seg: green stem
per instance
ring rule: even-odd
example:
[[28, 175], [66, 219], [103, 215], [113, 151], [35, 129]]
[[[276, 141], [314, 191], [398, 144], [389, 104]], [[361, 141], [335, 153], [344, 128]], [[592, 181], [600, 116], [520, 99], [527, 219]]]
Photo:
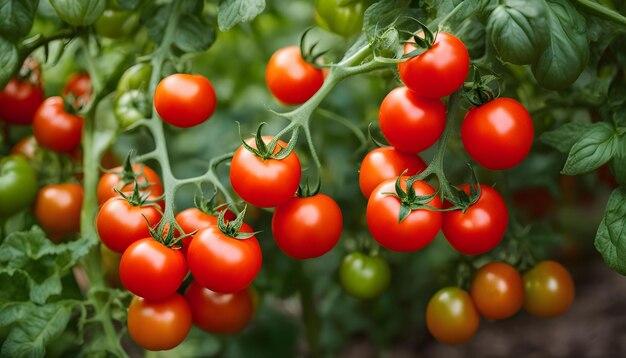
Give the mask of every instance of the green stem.
[[300, 284], [300, 300], [305, 328], [310, 357], [317, 357], [321, 356], [319, 344], [319, 334], [320, 324], [318, 315], [315, 307], [311, 280], [304, 275], [303, 264], [300, 260], [297, 264], [297, 267]]
[[573, 0], [574, 3], [580, 7], [584, 11], [601, 18], [612, 22], [616, 24], [621, 26], [626, 27], [626, 17], [613, 10], [607, 8], [598, 3], [588, 0]]
[[65, 28], [49, 36], [37, 35], [33, 37], [27, 39], [22, 42], [20, 52], [19, 51], [21, 62], [22, 62], [34, 51], [38, 48], [46, 45], [56, 40], [72, 38], [76, 36], [80, 33], [78, 28]]

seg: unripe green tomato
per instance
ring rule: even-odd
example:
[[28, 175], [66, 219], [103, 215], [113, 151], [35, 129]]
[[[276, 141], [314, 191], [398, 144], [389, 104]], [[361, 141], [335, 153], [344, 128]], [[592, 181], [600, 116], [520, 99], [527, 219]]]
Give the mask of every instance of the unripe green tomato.
[[135, 90], [140, 89], [145, 90], [148, 88], [152, 71], [152, 66], [147, 63], [139, 63], [132, 66], [125, 71], [120, 78], [117, 86], [117, 90], [118, 94], [131, 90]]
[[95, 26], [97, 34], [104, 37], [115, 39], [126, 37], [134, 33], [139, 24], [140, 15], [137, 12], [106, 9], [96, 22]]
[[138, 90], [130, 90], [117, 96], [114, 101], [114, 113], [119, 124], [122, 128], [126, 128], [130, 126], [141, 119], [148, 118], [151, 110], [150, 103], [147, 98], [145, 92]]
[[346, 37], [359, 33], [362, 29], [364, 12], [370, 1], [355, 1], [345, 5], [342, 5], [340, 0], [316, 0], [316, 10], [315, 19], [318, 25], [323, 28], [330, 31]]
[[0, 159], [0, 217], [9, 216], [14, 214], [19, 211], [28, 207], [32, 204], [36, 196], [37, 190], [37, 176], [36, 172], [26, 158], [20, 155], [11, 155]]
[[342, 286], [346, 293], [356, 298], [363, 299], [371, 299], [380, 295], [389, 285], [391, 275], [389, 266], [385, 260], [378, 256], [371, 256], [358, 252], [353, 252], [344, 257], [341, 263], [339, 271], [340, 281]]

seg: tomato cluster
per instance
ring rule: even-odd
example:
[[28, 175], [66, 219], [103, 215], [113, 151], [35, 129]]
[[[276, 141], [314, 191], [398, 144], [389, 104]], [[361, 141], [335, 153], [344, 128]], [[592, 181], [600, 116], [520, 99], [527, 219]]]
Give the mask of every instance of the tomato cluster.
[[481, 267], [475, 274], [470, 286], [470, 293], [458, 287], [446, 287], [441, 289], [430, 299], [426, 311], [426, 319], [428, 330], [440, 342], [450, 344], [466, 343], [478, 330], [481, 316], [489, 320], [499, 320], [512, 317], [523, 307], [528, 313], [541, 318], [555, 317], [564, 314], [574, 301], [574, 284], [570, 274], [562, 265], [553, 261], [542, 261], [522, 276], [515, 268], [503, 262], [492, 262]]

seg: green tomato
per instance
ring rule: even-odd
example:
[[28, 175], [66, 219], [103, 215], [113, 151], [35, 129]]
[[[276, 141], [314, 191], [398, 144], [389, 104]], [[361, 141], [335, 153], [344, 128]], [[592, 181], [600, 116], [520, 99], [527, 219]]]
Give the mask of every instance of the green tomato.
[[363, 299], [371, 299], [377, 297], [388, 287], [390, 280], [390, 269], [387, 263], [383, 258], [376, 256], [371, 256], [358, 252], [353, 252], [344, 257], [341, 263], [339, 271], [340, 281], [343, 288], [348, 294], [356, 298]]
[[11, 155], [0, 160], [0, 216], [9, 216], [17, 212], [30, 206], [33, 202], [36, 196], [37, 190], [37, 177], [36, 172], [24, 157], [17, 155]]
[[144, 118], [148, 118], [151, 113], [151, 107], [145, 93], [140, 90], [131, 90], [117, 96], [114, 101], [114, 111], [117, 121], [122, 128], [126, 128], [138, 121]]
[[371, 1], [355, 1], [347, 3], [340, 0], [316, 0], [316, 12], [315, 19], [319, 26], [330, 31], [346, 37], [359, 33], [362, 29], [364, 12]]
[[109, 9], [106, 9], [98, 19], [95, 24], [96, 32], [101, 36], [116, 39], [125, 37], [134, 33], [138, 26], [140, 17], [139, 13], [131, 11], [125, 11]]
[[117, 88], [118, 95], [131, 90], [145, 90], [148, 88], [150, 79], [152, 72], [152, 66], [146, 63], [138, 63], [127, 69], [122, 75], [118, 83]]

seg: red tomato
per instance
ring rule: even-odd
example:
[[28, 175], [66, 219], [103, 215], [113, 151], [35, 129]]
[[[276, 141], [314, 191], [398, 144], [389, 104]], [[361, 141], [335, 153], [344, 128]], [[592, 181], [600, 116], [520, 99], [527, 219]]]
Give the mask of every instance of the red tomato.
[[[299, 185], [301, 174], [300, 162], [297, 156], [293, 151], [285, 158], [281, 160], [271, 159], [264, 160], [242, 146], [235, 153], [231, 161], [230, 176], [231, 185], [235, 191], [242, 199], [251, 204], [260, 207], [275, 207], [283, 204], [294, 197]], [[245, 143], [256, 149], [255, 138], [248, 138]], [[287, 143], [279, 140], [274, 152], [278, 152], [281, 147], [286, 147]], [[273, 138], [265, 135], [262, 140], [267, 144]]]
[[206, 77], [200, 75], [182, 74], [173, 74], [163, 79], [157, 86], [154, 96], [154, 106], [159, 115], [164, 121], [177, 127], [181, 127], [185, 128], [194, 126], [204, 122], [212, 115], [216, 107], [217, 99], [212, 84]]
[[9, 124], [16, 125], [27, 125], [32, 123], [34, 118], [35, 113], [44, 99], [44, 92], [40, 84], [24, 79], [12, 78], [0, 93], [0, 119]]
[[[97, 189], [98, 204], [102, 204], [111, 198], [119, 196], [114, 189], [117, 189], [123, 192], [132, 192], [135, 184], [131, 183], [124, 186], [122, 176], [123, 166], [119, 166], [111, 169], [100, 178]], [[156, 197], [163, 195], [163, 189], [161, 180], [156, 172], [147, 166], [136, 162], [133, 166], [133, 171], [135, 172], [137, 181], [141, 192], [150, 192], [150, 195]]]
[[37, 148], [38, 146], [34, 136], [30, 135], [30, 136], [25, 137], [18, 141], [11, 149], [10, 154], [15, 155], [22, 155], [28, 159], [32, 159], [35, 157]]
[[446, 125], [446, 110], [441, 100], [437, 99], [422, 97], [411, 91], [406, 87], [398, 87], [390, 92], [384, 99], [380, 106], [379, 115], [380, 128], [386, 139], [399, 151], [411, 153], [418, 153], [432, 146], [440, 137]]
[[64, 108], [64, 102], [62, 98], [58, 97], [50, 97], [43, 102], [35, 114], [33, 122], [33, 132], [38, 144], [42, 147], [50, 149], [59, 152], [70, 152], [76, 148], [80, 143], [82, 135], [83, 122], [83, 118], [66, 112]]
[[[398, 197], [384, 193], [395, 192], [395, 179], [388, 179], [375, 188], [370, 197], [367, 206], [366, 217], [369, 230], [375, 240], [384, 247], [391, 250], [405, 252], [415, 251], [423, 248], [433, 240], [441, 228], [442, 216], [441, 212], [424, 209], [413, 210], [402, 222], [398, 223], [401, 202]], [[435, 190], [424, 181], [416, 181], [413, 185], [416, 194], [422, 196], [434, 194]], [[437, 208], [441, 208], [441, 201], [437, 195], [427, 205]], [[407, 176], [403, 176], [401, 180], [401, 187], [405, 191]]]
[[[445, 97], [451, 94], [463, 84], [468, 74], [470, 62], [468, 51], [462, 41], [449, 33], [439, 32], [431, 48], [419, 55], [399, 64], [398, 65], [401, 80], [407, 87], [421, 96], [435, 98]], [[404, 47], [405, 55], [417, 49], [414, 42], [407, 42]]]
[[[203, 228], [211, 226], [217, 225], [218, 221], [218, 216], [206, 213], [196, 208], [189, 208], [182, 211], [176, 215], [175, 219], [185, 234], [190, 234]], [[186, 256], [188, 248], [192, 240], [193, 236], [186, 236], [181, 241], [181, 251], [185, 257]], [[225, 214], [225, 219], [226, 223], [236, 218], [235, 214], [232, 211], [228, 210]]]
[[[244, 289], [252, 282], [260, 270], [262, 261], [262, 253], [256, 237], [252, 236], [246, 239], [237, 239], [225, 235], [215, 226], [210, 226], [197, 232], [194, 236], [188, 250], [187, 259], [190, 271], [197, 282], [204, 287], [216, 292], [225, 293], [233, 293]], [[245, 223], [241, 228], [240, 232], [245, 233], [253, 232], [252, 228]]]
[[480, 317], [477, 312], [470, 296], [466, 291], [456, 287], [446, 287], [441, 289], [432, 297], [427, 306], [426, 315], [426, 321], [429, 332], [440, 342], [448, 344], [458, 344], [467, 342], [476, 332], [480, 323]]
[[136, 241], [150, 236], [147, 220], [152, 227], [156, 226], [159, 222], [162, 215], [159, 209], [153, 205], [141, 206], [135, 206], [122, 197], [116, 197], [110, 199], [103, 204], [96, 217], [96, 227], [101, 240], [110, 249], [119, 253], [123, 253], [130, 245]]
[[255, 307], [254, 300], [249, 287], [237, 292], [225, 294], [214, 292], [193, 281], [188, 287], [185, 292], [185, 297], [191, 309], [194, 324], [203, 330], [210, 333], [227, 334], [233, 334], [239, 332], [245, 328], [254, 315]]
[[481, 267], [474, 276], [471, 286], [471, 295], [477, 310], [485, 318], [493, 320], [498, 320], [508, 318], [512, 316], [519, 311], [524, 302], [524, 284], [521, 276], [515, 268], [503, 262], [492, 262]]
[[[479, 199], [463, 213], [462, 210], [447, 211], [443, 213], [443, 218], [442, 231], [451, 246], [461, 253], [469, 255], [476, 255], [485, 253], [496, 247], [502, 239], [506, 230], [508, 223], [508, 211], [505, 202], [497, 191], [492, 187], [480, 184], [481, 193]], [[470, 188], [469, 184], [464, 184], [458, 187], [469, 194]]]
[[409, 176], [422, 172], [426, 167], [424, 161], [418, 156], [401, 152], [392, 147], [380, 147], [371, 151], [366, 155], [361, 164], [359, 174], [359, 183], [361, 191], [367, 199], [373, 190], [382, 182], [387, 179], [396, 178], [403, 173], [407, 169], [406, 175]]
[[56, 243], [60, 242], [63, 238], [69, 235], [80, 231], [80, 218], [84, 193], [82, 186], [72, 183], [56, 184], [47, 185], [39, 190], [35, 204], [34, 211], [35, 216], [40, 225], [48, 234], [51, 240]]
[[478, 163], [487, 169], [498, 170], [507, 169], [518, 165], [528, 154], [532, 145], [534, 133], [534, 128], [530, 115], [523, 105], [511, 98], [498, 98], [480, 106], [470, 109], [467, 113], [461, 127], [461, 135], [464, 146], [469, 155]]
[[124, 286], [132, 293], [138, 296], [151, 300], [164, 298], [175, 293], [182, 283], [188, 271], [185, 258], [179, 250], [170, 248], [150, 237], [136, 241], [125, 250], [121, 258], [119, 271], [121, 280]]
[[89, 74], [84, 72], [76, 73], [71, 75], [62, 91], [63, 98], [64, 97], [72, 100], [72, 105], [76, 108], [80, 108], [90, 102], [92, 98], [92, 88]]
[[565, 313], [570, 307], [574, 301], [575, 293], [574, 283], [570, 274], [567, 269], [560, 264], [554, 261], [546, 260], [548, 261], [542, 261], [524, 275], [525, 292], [526, 298], [524, 303], [524, 307], [526, 311], [535, 316], [542, 318], [547, 318], [559, 316]]
[[191, 311], [185, 299], [177, 293], [160, 300], [150, 300], [139, 297], [134, 297], [131, 302], [128, 311], [128, 330], [131, 336], [136, 343], [143, 348], [151, 351], [168, 350], [178, 346], [187, 336], [191, 328], [192, 320]]
[[315, 94], [323, 84], [324, 80], [324, 76], [321, 70], [316, 68], [304, 60], [301, 55], [299, 46], [290, 46], [279, 49], [275, 52], [270, 59], [265, 70], [265, 77], [268, 88], [274, 97], [284, 104], [291, 105], [301, 104], [305, 102]]
[[277, 244], [284, 253], [293, 258], [300, 259], [305, 259], [319, 257], [331, 250], [338, 243], [342, 230], [342, 214], [340, 208], [333, 199], [323, 194], [317, 194], [313, 196], [304, 198], [294, 197], [286, 203], [276, 208], [272, 220], [272, 233]]

